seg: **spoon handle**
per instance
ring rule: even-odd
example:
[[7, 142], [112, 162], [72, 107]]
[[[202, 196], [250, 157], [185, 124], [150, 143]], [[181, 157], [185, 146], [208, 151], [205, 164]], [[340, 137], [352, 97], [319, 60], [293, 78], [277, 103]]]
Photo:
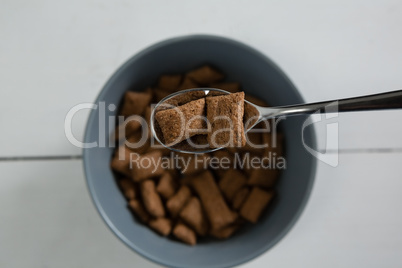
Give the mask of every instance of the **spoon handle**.
[[[375, 110], [382, 110], [402, 108], [402, 90], [398, 90], [389, 92], [343, 99], [328, 101], [313, 103], [278, 107], [261, 109], [260, 112], [263, 118], [284, 115], [286, 116], [291, 115], [320, 113], [343, 112], [364, 111]], [[273, 110], [277, 110], [274, 113]]]

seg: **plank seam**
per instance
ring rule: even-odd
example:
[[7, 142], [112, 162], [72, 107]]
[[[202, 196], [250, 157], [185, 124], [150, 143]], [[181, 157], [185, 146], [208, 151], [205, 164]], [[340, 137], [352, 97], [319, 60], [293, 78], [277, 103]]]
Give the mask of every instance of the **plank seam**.
[[20, 161], [39, 161], [58, 160], [80, 160], [82, 159], [82, 155], [54, 155], [52, 156], [18, 156], [4, 157], [0, 157], [0, 162]]

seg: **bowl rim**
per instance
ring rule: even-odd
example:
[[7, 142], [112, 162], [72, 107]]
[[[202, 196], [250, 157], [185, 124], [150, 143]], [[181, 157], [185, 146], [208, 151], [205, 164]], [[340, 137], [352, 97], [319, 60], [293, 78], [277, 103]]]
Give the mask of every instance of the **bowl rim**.
[[[190, 40], [208, 40], [225, 42], [242, 48], [257, 55], [269, 63], [272, 67], [278, 71], [290, 86], [303, 104], [305, 101], [301, 94], [297, 89], [292, 82], [279, 66], [263, 53], [252, 47], [234, 39], [216, 35], [208, 34], [192, 34], [190, 35], [183, 35], [161, 40], [146, 47], [135, 54], [128, 59], [111, 75], [98, 94], [95, 99], [96, 104], [106, 93], [106, 88], [110, 87], [126, 68], [139, 58], [148, 53], [163, 46], [179, 42]], [[128, 247], [143, 257], [150, 261], [163, 266], [182, 268], [188, 268], [170, 263], [158, 257], [143, 250], [135, 244], [128, 240], [123, 233], [121, 233], [111, 221], [101, 205], [95, 192], [94, 186], [89, 178], [90, 177], [88, 156], [89, 152], [89, 148], [83, 148], [83, 164], [85, 179], [88, 191], [91, 197], [92, 202], [103, 221], [112, 232]], [[233, 261], [224, 265], [218, 265], [208, 266], [212, 268], [232, 267], [243, 264], [261, 255], [278, 244], [290, 231], [299, 219], [307, 204], [310, 198], [316, 176], [317, 164], [317, 159], [312, 159], [310, 169], [311, 177], [308, 183], [306, 193], [303, 198], [297, 211], [284, 229], [272, 240], [258, 250], [240, 260]], [[84, 138], [84, 142], [89, 142], [89, 137], [90, 127], [95, 119], [95, 112], [92, 109], [86, 123]], [[311, 147], [317, 148], [316, 130], [312, 123], [309, 129], [312, 140]], [[198, 265], [193, 265], [194, 268], [202, 267]]]

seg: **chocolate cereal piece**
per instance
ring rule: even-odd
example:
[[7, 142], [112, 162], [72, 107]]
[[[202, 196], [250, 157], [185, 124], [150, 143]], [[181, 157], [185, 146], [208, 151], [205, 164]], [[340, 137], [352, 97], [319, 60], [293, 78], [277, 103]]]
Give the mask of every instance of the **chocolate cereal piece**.
[[165, 169], [165, 171], [170, 173], [173, 179], [177, 182], [180, 177], [179, 174], [179, 172], [176, 166], [174, 156], [172, 155], [174, 155], [172, 152], [168, 160], [169, 162], [168, 166], [163, 168]]
[[261, 215], [264, 209], [267, 207], [273, 196], [273, 192], [272, 191], [268, 192], [261, 189], [257, 187], [254, 187], [242, 207], [240, 211], [240, 215], [245, 219], [253, 223], [256, 223]]
[[[148, 148], [146, 152], [147, 153], [155, 151], [157, 151], [161, 152], [162, 156], [169, 156], [172, 151], [169, 149], [165, 147], [155, 139], [153, 141], [149, 140], [149, 142], [150, 146]], [[172, 168], [172, 166], [169, 167]]]
[[246, 102], [244, 102], [244, 113], [243, 120], [245, 129], [249, 129], [253, 127], [255, 123], [259, 120], [260, 112], [252, 105]]
[[182, 76], [180, 75], [161, 75], [158, 82], [158, 88], [162, 88], [161, 89], [174, 93], [173, 92], [177, 91], [180, 85], [182, 78]]
[[166, 199], [168, 199], [175, 194], [177, 186], [177, 185], [171, 173], [166, 171], [161, 177], [159, 181], [156, 189], [159, 194]]
[[180, 177], [179, 183], [180, 181], [180, 185], [188, 186], [191, 187], [192, 180], [193, 176], [191, 175], [188, 176], [184, 175], [181, 179]]
[[208, 224], [206, 219], [200, 202], [198, 198], [196, 197], [192, 197], [187, 203], [184, 207], [180, 213], [179, 217], [200, 235], [200, 236], [204, 236], [207, 234], [208, 228]]
[[148, 149], [150, 145], [150, 141], [145, 136], [143, 139], [142, 135], [142, 131], [137, 131], [129, 137], [127, 139], [125, 142], [126, 146], [132, 151], [138, 154], [142, 154], [146, 152]]
[[193, 136], [188, 139], [184, 140], [181, 142], [170, 147], [178, 150], [187, 151], [198, 151], [200, 152], [210, 148], [209, 145], [206, 134], [198, 134]]
[[235, 161], [235, 155], [231, 152], [226, 149], [222, 149], [216, 151], [212, 153], [213, 155], [213, 159], [217, 159], [215, 163], [212, 159], [209, 166], [212, 171], [218, 176], [216, 177], [222, 178], [227, 171], [231, 169], [233, 169]]
[[239, 171], [235, 169], [231, 169], [227, 171], [219, 182], [219, 186], [220, 188], [227, 200], [232, 201], [235, 195], [240, 189], [246, 185], [247, 181], [246, 177]]
[[171, 94], [172, 94], [172, 93], [166, 90], [160, 89], [153, 89], [154, 100], [157, 102], [159, 102], [164, 98]]
[[125, 93], [124, 98], [123, 105], [121, 110], [121, 114], [124, 116], [138, 115], [142, 115], [148, 105], [150, 105], [152, 97], [152, 94], [144, 92], [135, 92], [129, 91]]
[[[261, 154], [257, 154], [252, 152], [245, 151], [244, 151], [237, 152], [237, 153], [239, 161], [236, 162], [238, 168], [249, 178], [254, 169], [254, 168], [257, 164], [254, 165], [250, 164], [258, 161], [260, 162], [261, 160]], [[244, 162], [244, 166], [243, 164]]]
[[161, 129], [165, 143], [166, 145], [171, 146], [180, 142], [187, 138], [188, 138], [197, 134], [201, 134], [205, 130], [206, 126], [206, 122], [200, 117], [204, 117], [205, 99], [199, 99], [188, 103], [178, 107], [171, 109], [160, 111], [155, 114], [155, 117]]
[[183, 158], [186, 159], [187, 166], [181, 169], [181, 173], [184, 175], [191, 175], [204, 171], [208, 166], [208, 164], [211, 158], [209, 155], [205, 154], [184, 154], [187, 156]]
[[150, 180], [146, 180], [141, 183], [141, 193], [144, 206], [149, 213], [150, 214], [155, 217], [164, 217], [165, 213], [163, 205], [160, 197], [156, 191], [154, 181]]
[[[244, 105], [244, 122], [246, 129], [248, 129], [252, 127], [254, 123], [258, 120], [259, 116], [259, 112], [254, 106], [249, 104], [250, 103], [245, 102]], [[265, 102], [264, 101], [252, 96], [248, 94], [245, 94], [245, 99], [253, 104], [264, 107], [269, 107], [269, 105]]]
[[119, 181], [119, 185], [124, 195], [128, 200], [135, 199], [136, 197], [136, 191], [135, 186], [132, 180], [128, 178], [124, 178], [120, 180]]
[[216, 238], [221, 239], [226, 239], [233, 235], [242, 225], [243, 224], [239, 221], [237, 221], [233, 223], [220, 229], [210, 231], [210, 235], [211, 235]]
[[190, 146], [194, 146], [191, 143], [201, 146], [201, 149], [205, 149], [210, 147], [209, 146], [206, 133], [204, 134], [200, 134], [192, 136], [189, 140], [190, 141], [191, 141]]
[[166, 218], [157, 218], [150, 221], [149, 222], [149, 226], [160, 234], [164, 236], [166, 236], [170, 234], [172, 229], [172, 223], [170, 219]]
[[244, 131], [243, 119], [244, 111], [244, 92], [237, 93], [226, 95], [210, 97], [206, 97], [207, 111], [207, 117], [211, 127], [208, 131], [208, 140], [211, 148], [228, 147], [243, 147], [246, 142]]
[[122, 145], [117, 148], [117, 149], [115, 154], [111, 162], [111, 168], [115, 171], [125, 175], [129, 176], [131, 175], [130, 164], [130, 159], [132, 153], [134, 153], [125, 146], [126, 145]]
[[190, 198], [191, 197], [191, 193], [190, 189], [186, 186], [182, 185], [184, 186], [181, 186], [177, 193], [173, 196], [167, 201], [166, 206], [172, 217], [175, 218], [186, 204]]
[[133, 212], [142, 222], [146, 223], [150, 220], [151, 216], [149, 214], [145, 209], [141, 202], [135, 199], [133, 199], [129, 201], [129, 206], [130, 208]]
[[[273, 164], [274, 161], [272, 160], [282, 155], [283, 154], [282, 149], [282, 135], [278, 133], [277, 136], [276, 145], [272, 144], [271, 133], [264, 133], [263, 137], [265, 142], [268, 146], [264, 151], [263, 156], [266, 158], [263, 158], [262, 166], [255, 168], [251, 170], [249, 179], [247, 184], [254, 186], [259, 186], [265, 188], [273, 188], [278, 179], [280, 173], [280, 169]], [[269, 162], [271, 158], [271, 163]]]
[[161, 164], [161, 159], [162, 155], [161, 151], [155, 150], [140, 156], [132, 162], [132, 178], [135, 182], [139, 182], [149, 178], [156, 177], [162, 175], [164, 171]]
[[259, 186], [265, 188], [270, 188], [274, 186], [279, 176], [279, 169], [273, 168], [267, 168], [260, 167], [256, 168], [251, 171], [251, 175], [247, 183], [252, 186]]
[[209, 91], [207, 95], [207, 97], [219, 96], [226, 95], [228, 94], [220, 91]]
[[245, 201], [250, 191], [248, 188], [242, 188], [236, 193], [232, 201], [232, 208], [236, 210], [239, 210]]
[[251, 130], [245, 134], [246, 138], [246, 142], [245, 146], [240, 148], [240, 149], [244, 151], [248, 151], [261, 154], [263, 153], [265, 145], [264, 146], [263, 135], [261, 132], [257, 132], [257, 130], [253, 130], [255, 129]]
[[197, 88], [200, 86], [190, 78], [187, 76], [186, 75], [182, 82], [178, 88], [178, 90], [184, 90], [188, 89]]
[[197, 90], [193, 90], [195, 91], [191, 91], [184, 93], [178, 95], [173, 97], [166, 102], [176, 106], [180, 106], [195, 100], [206, 97], [205, 96], [205, 92], [203, 91]]
[[191, 71], [187, 73], [187, 77], [192, 79], [197, 83], [205, 85], [218, 82], [224, 78], [223, 74], [218, 71], [215, 69], [207, 65], [201, 67]]
[[[219, 162], [224, 161], [224, 163], [230, 163], [230, 164], [234, 163], [235, 159], [235, 157], [233, 153], [229, 151], [225, 148], [215, 151], [212, 153], [214, 157], [215, 157], [221, 161]], [[223, 160], [224, 159], [226, 160]]]
[[213, 88], [221, 89], [227, 91], [231, 93], [235, 93], [240, 91], [240, 84], [235, 82], [225, 82], [221, 83], [211, 84], [210, 87]]
[[[258, 119], [260, 114], [258, 110], [252, 105], [245, 101], [244, 106], [244, 124], [246, 129], [247, 129], [251, 128]], [[245, 98], [245, 99], [253, 104], [264, 107], [270, 107], [265, 102], [246, 93]]]
[[197, 241], [196, 234], [195, 232], [184, 224], [183, 223], [179, 223], [174, 227], [173, 231], [173, 235], [180, 240], [190, 245], [195, 245]]
[[192, 181], [192, 185], [194, 189], [197, 193], [200, 198], [205, 211], [207, 217], [211, 225], [212, 229], [219, 229], [235, 221], [237, 217], [228, 207], [210, 171], [206, 171], [194, 177]]
[[140, 129], [141, 125], [140, 121], [132, 119], [128, 120], [128, 118], [126, 121], [117, 127], [116, 127], [114, 135], [114, 139], [119, 140], [126, 139], [130, 136], [137, 132]]
[[147, 107], [146, 108], [144, 112], [144, 117], [146, 124], [146, 126], [143, 126], [144, 128], [147, 127], [147, 133], [146, 133], [149, 139], [152, 135], [151, 126], [151, 118], [152, 110], [151, 106], [149, 106]]

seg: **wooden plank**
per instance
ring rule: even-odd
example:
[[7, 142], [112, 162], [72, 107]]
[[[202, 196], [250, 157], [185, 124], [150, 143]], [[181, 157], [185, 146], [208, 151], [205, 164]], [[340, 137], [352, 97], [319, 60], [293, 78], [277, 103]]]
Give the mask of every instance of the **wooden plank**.
[[[201, 32], [222, 35], [242, 41], [258, 49], [273, 59], [290, 77], [307, 101], [318, 101], [397, 89], [402, 85], [402, 54], [397, 52], [402, 45], [400, 30], [402, 18], [396, 11], [402, 7], [402, 3], [389, 0], [363, 5], [346, 1], [323, 5], [282, 1], [274, 4], [261, 1], [252, 6], [247, 3], [222, 3], [218, 6], [215, 2], [190, 3], [143, 3], [139, 5], [125, 1], [97, 2], [72, 0], [67, 2], [42, 1], [38, 4], [7, 1], [0, 11], [0, 96], [2, 132], [0, 156], [67, 155], [81, 154], [81, 150], [70, 144], [65, 136], [63, 127], [65, 116], [70, 108], [80, 103], [93, 101], [103, 85], [118, 66], [141, 49], [162, 39], [180, 35]], [[402, 124], [398, 124], [402, 112], [368, 113], [339, 117], [339, 144], [342, 149], [367, 148], [388, 148], [401, 147]], [[88, 111], [81, 111], [74, 120], [74, 132], [78, 139], [82, 138]], [[200, 21], [194, 19], [194, 9], [200, 14], [211, 13], [209, 3], [214, 5], [214, 16]], [[325, 141], [319, 141], [323, 149]], [[173, 18], [172, 13], [181, 15]], [[151, 22], [148, 14], [152, 14]]]
[[[400, 179], [402, 154], [341, 154], [338, 168], [333, 168], [319, 163], [316, 182], [311, 198], [299, 221], [286, 237], [272, 249], [258, 258], [241, 267], [264, 267], [268, 264], [274, 267], [320, 267], [324, 265], [328, 267], [397, 267], [401, 266], [402, 235], [400, 229], [402, 218], [400, 211], [402, 182]], [[91, 202], [83, 176], [81, 160], [67, 161], [36, 161], [0, 162], [1, 179], [0, 198], [0, 265], [6, 267], [109, 267], [113, 266], [158, 267], [131, 251], [111, 233], [102, 221]]]
[[402, 154], [372, 154], [345, 154], [340, 156], [340, 164], [336, 169], [323, 164], [319, 165], [316, 181], [313, 192], [305, 211], [294, 228], [276, 247], [259, 258], [249, 263], [243, 267], [266, 267], [267, 263], [275, 267], [377, 267], [381, 266], [392, 267], [400, 267], [402, 262], [399, 256], [402, 249], [402, 234], [399, 230], [402, 223], [402, 217], [399, 205], [402, 201], [400, 191], [402, 184], [400, 177], [402, 170], [399, 163], [402, 159]]
[[78, 159], [71, 161], [28, 161], [0, 163], [0, 170], [3, 175], [1, 180], [0, 197], [0, 266], [5, 267], [112, 267], [118, 266], [153, 267], [158, 267], [136, 254], [116, 238], [103, 222], [97, 212], [91, 200], [83, 177], [82, 164]]

